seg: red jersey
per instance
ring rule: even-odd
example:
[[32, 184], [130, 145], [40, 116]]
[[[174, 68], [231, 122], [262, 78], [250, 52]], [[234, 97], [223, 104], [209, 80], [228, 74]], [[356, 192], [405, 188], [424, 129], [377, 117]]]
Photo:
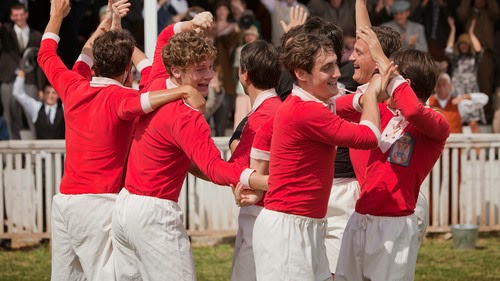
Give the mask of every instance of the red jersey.
[[336, 145], [347, 147], [356, 147], [362, 149], [371, 149], [378, 146], [380, 135], [378, 128], [369, 121], [364, 121], [360, 124], [351, 123], [340, 118], [331, 111], [329, 105], [322, 102], [299, 87], [294, 86], [292, 93], [277, 110], [273, 125], [273, 135], [271, 144], [270, 165], [269, 188], [266, 195], [265, 204], [266, 209], [314, 218], [325, 218], [328, 200], [333, 180]]
[[[408, 83], [401, 78], [397, 84], [387, 89], [391, 93], [399, 111], [395, 113], [384, 105], [380, 105], [381, 115], [381, 127], [383, 131], [381, 147], [370, 151], [360, 152], [365, 154], [366, 164], [361, 161], [353, 161], [353, 165], [365, 165], [358, 170], [365, 170], [364, 180], [361, 186], [361, 194], [356, 204], [356, 212], [378, 216], [405, 216], [413, 214], [421, 184], [429, 173], [440, 156], [450, 133], [449, 125], [442, 114], [430, 108], [424, 106], [418, 99]], [[384, 137], [390, 140], [391, 135], [395, 136], [390, 144], [384, 145]], [[398, 113], [402, 115], [402, 122], [394, 123], [394, 120], [399, 119]], [[397, 123], [398, 127], [392, 125]]]
[[[258, 95], [252, 107], [252, 109], [247, 122], [242, 132], [240, 140], [229, 161], [239, 163], [245, 166], [250, 166], [250, 154], [256, 133], [266, 121], [273, 118], [277, 108], [281, 105], [281, 101], [274, 90], [268, 90], [263, 92]], [[263, 206], [264, 204], [263, 198], [255, 205]]]
[[124, 87], [117, 81], [109, 78], [95, 77], [90, 81], [76, 72], [67, 69], [57, 54], [58, 36], [52, 33], [46, 33], [43, 37], [38, 55], [38, 63], [63, 102], [66, 125], [66, 150], [65, 169], [60, 188], [62, 194], [84, 194], [117, 193], [123, 185], [123, 170], [132, 133], [134, 119], [138, 116], [146, 113], [151, 110], [149, 103], [149, 92], [139, 96], [137, 91]]
[[[240, 180], [240, 176], [247, 166], [234, 163], [227, 163], [221, 158], [221, 154], [210, 135], [210, 128], [202, 114], [180, 100], [165, 105], [153, 113], [140, 118], [137, 126], [129, 157], [125, 187], [130, 193], [166, 199], [177, 202], [186, 175], [192, 162], [213, 182], [220, 185], [237, 184]], [[168, 88], [176, 87], [168, 79], [167, 81]]]

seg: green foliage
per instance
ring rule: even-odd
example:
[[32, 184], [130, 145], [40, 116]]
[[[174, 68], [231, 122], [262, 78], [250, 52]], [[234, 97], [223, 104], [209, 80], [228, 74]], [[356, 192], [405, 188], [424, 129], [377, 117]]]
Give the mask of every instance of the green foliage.
[[[500, 281], [500, 237], [496, 235], [489, 235], [478, 240], [476, 250], [458, 250], [454, 249], [452, 240], [444, 240], [437, 238], [425, 239], [422, 244], [417, 262], [417, 267], [415, 280], [436, 281], [462, 281], [477, 280]], [[0, 250], [0, 281], [39, 281], [50, 280], [50, 251], [47, 243], [34, 248], [19, 250]], [[212, 281], [229, 280], [233, 250], [232, 245], [224, 244], [213, 247], [207, 247], [193, 248], [197, 276], [199, 281]]]

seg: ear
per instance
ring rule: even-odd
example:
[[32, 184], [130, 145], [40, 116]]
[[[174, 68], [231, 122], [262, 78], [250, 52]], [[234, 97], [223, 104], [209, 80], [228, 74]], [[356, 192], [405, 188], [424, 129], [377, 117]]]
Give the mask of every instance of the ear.
[[300, 68], [298, 68], [294, 70], [294, 73], [297, 79], [297, 80], [302, 81], [308, 80], [307, 79], [307, 77], [308, 73], [304, 70]]
[[181, 73], [182, 71], [181, 69], [177, 67], [172, 65], [170, 68], [171, 71], [173, 76], [178, 79], [181, 77]]
[[410, 86], [411, 86], [411, 79], [407, 78], [405, 80], [407, 81]]

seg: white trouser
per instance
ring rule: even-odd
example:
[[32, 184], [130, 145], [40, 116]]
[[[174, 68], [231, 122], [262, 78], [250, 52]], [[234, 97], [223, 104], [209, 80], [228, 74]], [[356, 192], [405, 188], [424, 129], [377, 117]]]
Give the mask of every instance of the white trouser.
[[418, 226], [417, 217], [413, 214], [408, 216], [398, 217], [380, 217], [368, 215], [363, 215], [355, 212], [351, 217], [348, 223], [344, 234], [337, 266], [335, 274], [335, 280], [363, 281], [366, 280], [378, 281], [401, 280], [413, 280], [414, 276], [418, 251], [420, 244], [420, 235]]
[[71, 195], [58, 194], [53, 197], [52, 208], [52, 270], [51, 281], [86, 280], [91, 281], [114, 280], [114, 271], [112, 255], [111, 228], [112, 213], [117, 194], [93, 194]]
[[256, 281], [255, 268], [255, 264], [252, 244], [254, 224], [257, 217], [263, 208], [263, 207], [254, 205], [240, 208], [238, 219], [239, 226], [236, 238], [234, 252], [232, 267], [231, 278], [232, 281]]
[[191, 252], [189, 238], [183, 224], [182, 211], [176, 202], [153, 197], [130, 194], [124, 187], [118, 196], [113, 213], [113, 239], [116, 280], [144, 280], [151, 281], [155, 280], [188, 281], [196, 280], [193, 258]]
[[336, 268], [344, 230], [351, 215], [354, 213], [356, 202], [360, 194], [360, 188], [356, 178], [336, 178], [334, 180], [329, 200], [326, 218], [327, 218], [327, 230], [325, 240], [326, 251], [329, 263], [330, 271], [334, 274]]
[[316, 219], [294, 215], [263, 209], [257, 218], [254, 226], [253, 239], [253, 247], [255, 260], [257, 281], [274, 281], [278, 280], [297, 281], [318, 281], [331, 280], [331, 275], [328, 264], [324, 243], [325, 225], [326, 223], [324, 219]]

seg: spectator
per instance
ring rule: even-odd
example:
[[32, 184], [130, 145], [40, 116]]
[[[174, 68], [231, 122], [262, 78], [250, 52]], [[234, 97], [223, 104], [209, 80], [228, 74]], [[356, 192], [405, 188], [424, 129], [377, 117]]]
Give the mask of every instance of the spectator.
[[[10, 8], [10, 18], [13, 23], [6, 23], [0, 27], [0, 64], [3, 68], [0, 72], [1, 92], [1, 99], [3, 106], [4, 117], [9, 131], [10, 139], [20, 139], [20, 131], [22, 127], [23, 113], [21, 106], [15, 100], [12, 93], [13, 89], [13, 84], [16, 76], [15, 71], [18, 67], [25, 51], [30, 47], [40, 47], [40, 43], [42, 35], [41, 33], [29, 27], [27, 21], [29, 14], [24, 5], [17, 3]], [[33, 98], [37, 98], [42, 90], [46, 79], [41, 69], [37, 67], [36, 70], [30, 73], [26, 77], [24, 87], [27, 94]], [[32, 132], [34, 136], [34, 127], [31, 127]]]
[[[244, 90], [240, 82], [237, 82], [236, 93], [235, 107], [234, 120], [234, 129], [236, 129], [241, 120], [250, 112], [251, 108], [250, 100], [249, 96], [245, 94]], [[243, 30], [243, 34], [244, 44], [238, 47], [235, 51], [234, 61], [233, 66], [235, 69], [235, 71], [238, 71], [240, 64], [240, 59], [241, 49], [247, 44], [254, 42], [259, 39], [259, 34], [255, 26], [251, 26], [251, 27], [244, 31]]]
[[453, 102], [452, 95], [452, 87], [451, 80], [450, 76], [446, 73], [442, 73], [439, 77], [436, 85], [435, 94], [430, 97], [428, 102], [429, 106], [437, 108], [444, 115], [450, 126], [450, 133], [462, 133], [462, 119], [461, 119], [457, 103]]
[[383, 26], [387, 26], [392, 28], [400, 33], [402, 42], [404, 47], [415, 49], [422, 51], [427, 52], [428, 50], [427, 42], [425, 36], [424, 27], [420, 24], [409, 20], [410, 12], [410, 3], [406, 0], [397, 0], [392, 7], [393, 20], [382, 24]]
[[26, 75], [24, 71], [20, 70], [13, 86], [13, 94], [16, 99], [23, 107], [29, 119], [34, 125], [36, 132], [36, 139], [64, 139], [65, 135], [65, 126], [63, 108], [61, 103], [59, 103], [59, 97], [56, 91], [50, 84], [46, 84], [43, 91], [42, 101], [39, 101], [27, 95], [23, 88], [24, 81]]
[[[499, 17], [499, 6], [496, 0], [462, 0], [457, 10], [458, 20], [468, 28], [471, 26], [473, 21], [476, 21], [475, 25], [474, 32], [482, 46], [484, 51], [478, 67], [478, 82], [480, 91], [488, 95], [489, 97], [493, 95], [493, 89], [495, 70], [493, 51], [497, 46], [494, 45], [494, 26], [495, 22]], [[491, 104], [490, 104], [485, 107], [485, 112], [488, 122], [492, 119], [493, 112]]]
[[228, 4], [224, 2], [217, 4], [215, 26], [216, 26], [215, 45], [217, 49], [217, 53], [216, 64], [219, 68], [219, 78], [226, 94], [222, 105], [215, 114], [215, 126], [216, 136], [224, 136], [228, 121], [234, 110], [234, 104], [236, 84], [236, 75], [233, 70], [231, 56], [235, 48], [239, 42], [239, 29], [238, 24], [233, 21], [230, 12], [230, 8]]
[[450, 31], [447, 21], [448, 16], [453, 16], [446, 0], [423, 0], [411, 16], [410, 18], [424, 26], [425, 34], [428, 45], [429, 53], [439, 62], [446, 60], [444, 49], [446, 48], [447, 38]]

